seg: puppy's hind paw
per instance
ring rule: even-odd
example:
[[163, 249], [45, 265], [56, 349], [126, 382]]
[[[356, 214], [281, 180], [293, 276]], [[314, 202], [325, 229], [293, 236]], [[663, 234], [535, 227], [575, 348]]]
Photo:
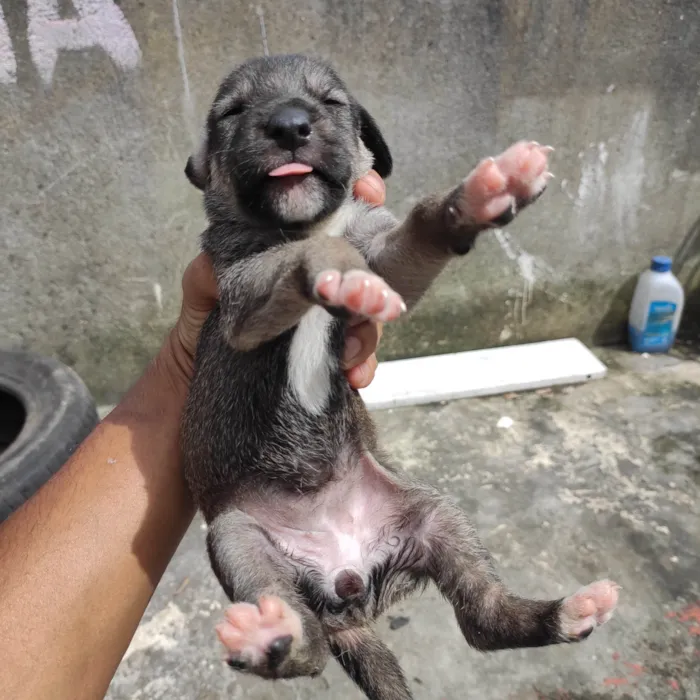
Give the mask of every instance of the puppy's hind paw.
[[383, 280], [375, 274], [361, 270], [352, 270], [342, 273], [337, 270], [325, 270], [318, 275], [313, 286], [313, 294], [325, 305], [345, 308], [352, 314], [383, 322], [394, 320], [406, 311], [406, 306], [400, 296]]
[[219, 624], [216, 629], [218, 636], [228, 653], [227, 662], [232, 668], [253, 673], [266, 678], [274, 678], [280, 674], [280, 668], [301, 642], [302, 634], [302, 625], [300, 617], [282, 599], [272, 596], [262, 596], [257, 606], [246, 603], [239, 603], [232, 606], [225, 613], [225, 621]]
[[564, 600], [561, 607], [559, 620], [561, 636], [567, 641], [581, 641], [590, 635], [596, 627], [606, 623], [612, 616], [618, 602], [620, 586], [609, 580], [601, 580], [584, 587]]

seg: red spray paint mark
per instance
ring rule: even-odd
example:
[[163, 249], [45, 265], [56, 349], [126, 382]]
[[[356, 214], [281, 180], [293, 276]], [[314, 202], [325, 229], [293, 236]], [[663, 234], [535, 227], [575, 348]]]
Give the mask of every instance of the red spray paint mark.
[[664, 617], [667, 619], [671, 619], [676, 618], [678, 614], [677, 613], [673, 611], [670, 611], [666, 613]]
[[620, 658], [620, 654], [619, 652], [615, 652], [612, 654], [612, 658], [614, 661], [618, 661]]
[[670, 686], [674, 691], [678, 691], [680, 688], [678, 681], [674, 679], [668, 679], [668, 683]]
[[700, 636], [700, 625], [692, 625], [688, 630], [689, 633], [694, 636]]
[[624, 665], [628, 667], [633, 675], [637, 676], [642, 675], [645, 671], [644, 667], [641, 664], [628, 662], [624, 662]]
[[700, 605], [691, 605], [686, 608], [679, 614], [678, 619], [682, 622], [686, 622], [691, 621], [695, 622], [700, 623]]
[[625, 678], [607, 678], [602, 682], [606, 686], [610, 686], [617, 687], [629, 684], [629, 681]]

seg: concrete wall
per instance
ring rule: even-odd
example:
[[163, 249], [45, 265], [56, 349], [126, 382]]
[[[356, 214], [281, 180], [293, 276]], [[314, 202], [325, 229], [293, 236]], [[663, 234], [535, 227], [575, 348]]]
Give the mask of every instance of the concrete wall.
[[78, 370], [101, 400], [111, 400], [128, 386], [155, 350], [178, 311], [180, 274], [195, 251], [203, 220], [199, 195], [186, 181], [181, 171], [220, 77], [237, 61], [262, 52], [265, 41], [272, 52], [315, 51], [332, 59], [383, 127], [394, 152], [397, 172], [390, 182], [390, 206], [405, 213], [419, 194], [454, 184], [480, 159], [524, 137], [555, 145], [553, 169], [557, 177], [543, 200], [504, 233], [483, 237], [475, 253], [452, 266], [409, 322], [386, 333], [385, 357], [575, 335], [589, 342], [618, 339], [631, 279], [654, 253], [675, 253], [700, 211], [700, 7], [695, 0], [433, 0], [260, 0], [259, 5], [220, 0], [0, 0], [0, 242], [0, 344], [55, 354]]

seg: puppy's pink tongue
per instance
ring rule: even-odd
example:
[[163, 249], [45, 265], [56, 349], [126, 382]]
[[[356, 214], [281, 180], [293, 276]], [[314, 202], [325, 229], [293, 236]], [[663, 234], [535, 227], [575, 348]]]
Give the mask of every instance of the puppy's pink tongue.
[[307, 165], [296, 163], [291, 163], [284, 165], [277, 168], [268, 173], [270, 177], [279, 177], [291, 175], [300, 175], [312, 172], [313, 168]]

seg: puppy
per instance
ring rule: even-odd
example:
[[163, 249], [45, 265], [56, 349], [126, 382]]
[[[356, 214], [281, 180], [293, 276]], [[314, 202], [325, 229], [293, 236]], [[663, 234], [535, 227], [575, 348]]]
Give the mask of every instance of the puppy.
[[401, 224], [384, 208], [353, 201], [352, 184], [372, 167], [384, 178], [392, 172], [392, 157], [378, 126], [328, 64], [300, 55], [255, 58], [238, 67], [223, 81], [209, 114], [203, 146], [186, 164], [187, 178], [202, 191], [209, 223], [202, 246], [214, 262], [221, 298], [202, 329], [182, 432], [186, 480], [208, 524], [207, 545], [212, 567], [232, 603], [217, 631], [232, 667], [273, 679], [321, 674], [330, 653], [368, 697], [377, 700], [406, 700], [412, 697], [396, 658], [374, 633], [372, 624], [389, 606], [432, 581], [451, 604], [466, 641], [480, 651], [581, 641], [611, 616], [618, 597], [616, 584], [600, 580], [563, 599], [543, 601], [523, 599], [506, 590], [467, 516], [450, 500], [396, 468], [378, 446], [374, 426], [358, 393], [350, 388], [339, 366], [346, 323], [354, 315], [389, 322], [413, 307], [448, 261], [469, 251], [481, 230], [507, 224], [546, 189], [548, 148], [520, 141], [496, 158], [485, 159], [452, 192], [423, 199]]

